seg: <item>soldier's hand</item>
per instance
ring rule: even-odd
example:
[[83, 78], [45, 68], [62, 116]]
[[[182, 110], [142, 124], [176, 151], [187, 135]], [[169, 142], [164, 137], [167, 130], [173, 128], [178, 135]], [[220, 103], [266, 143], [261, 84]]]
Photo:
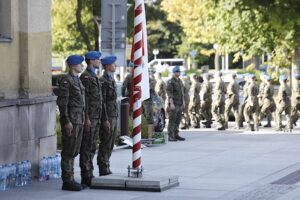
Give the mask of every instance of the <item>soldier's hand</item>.
[[92, 125], [90, 119], [86, 119], [85, 121], [84, 128], [86, 132], [90, 132], [91, 127]]
[[106, 131], [109, 132], [110, 130], [110, 122], [107, 120], [103, 122], [103, 126]]
[[172, 102], [170, 105], [170, 109], [173, 110], [175, 109], [175, 106]]
[[66, 129], [66, 132], [68, 136], [71, 136], [72, 134], [73, 126], [71, 122], [67, 122], [69, 123], [65, 124], [64, 128]]

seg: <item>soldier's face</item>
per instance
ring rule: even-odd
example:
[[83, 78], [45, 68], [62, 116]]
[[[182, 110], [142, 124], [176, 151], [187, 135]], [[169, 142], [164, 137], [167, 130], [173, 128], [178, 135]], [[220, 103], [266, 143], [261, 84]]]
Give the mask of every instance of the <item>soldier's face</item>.
[[110, 65], [107, 65], [106, 68], [107, 68], [109, 72], [115, 72], [116, 70], [116, 64], [114, 63]]
[[97, 60], [91, 60], [91, 63], [93, 67], [98, 69], [100, 66], [100, 59], [95, 59]]
[[180, 74], [180, 72], [175, 72], [174, 75], [175, 77], [179, 78]]
[[81, 73], [82, 72], [84, 67], [83, 68], [83, 64], [77, 64], [79, 65], [75, 65], [72, 67], [75, 72], [77, 73]]

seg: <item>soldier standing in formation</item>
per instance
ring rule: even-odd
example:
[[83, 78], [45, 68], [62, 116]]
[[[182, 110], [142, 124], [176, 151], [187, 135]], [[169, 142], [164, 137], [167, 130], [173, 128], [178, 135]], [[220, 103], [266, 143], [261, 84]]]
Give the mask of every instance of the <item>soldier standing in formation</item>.
[[93, 160], [96, 150], [97, 143], [99, 135], [101, 119], [102, 109], [102, 97], [101, 84], [95, 72], [96, 69], [99, 69], [101, 53], [96, 51], [91, 51], [85, 54], [85, 59], [87, 66], [86, 70], [82, 74], [80, 78], [82, 83], [85, 88], [85, 120], [83, 134], [82, 142], [80, 152], [80, 159], [81, 175], [82, 179], [81, 183], [90, 186], [93, 175]]
[[155, 95], [155, 89], [156, 81], [153, 76], [154, 72], [152, 70], [150, 73], [149, 80], [150, 98], [147, 99], [142, 102], [142, 108], [144, 116], [145, 116], [148, 123], [148, 138], [152, 138], [152, 135], [154, 130], [154, 126], [153, 109], [153, 98]]
[[79, 75], [82, 71], [83, 67], [82, 63], [84, 59], [81, 55], [72, 55], [67, 58], [66, 62], [69, 68], [69, 73], [62, 78], [59, 87], [59, 93], [57, 103], [60, 113], [60, 122], [62, 130], [62, 150], [61, 154], [62, 160], [61, 159], [62, 179], [63, 183], [62, 188], [64, 190], [76, 191], [80, 191], [84, 187], [80, 184], [74, 180], [74, 159], [78, 154], [80, 150], [83, 132], [83, 125], [85, 121], [85, 90], [80, 80]]
[[213, 92], [213, 96], [212, 109], [213, 116], [216, 122], [218, 123], [217, 130], [225, 130], [224, 112], [225, 108], [225, 97], [226, 87], [224, 82], [221, 77], [222, 77], [222, 73], [221, 72], [217, 72], [215, 75], [215, 84]]
[[104, 69], [104, 74], [100, 78], [104, 107], [103, 105], [104, 112], [102, 116], [102, 120], [103, 122], [101, 127], [100, 138], [100, 142], [97, 160], [97, 163], [99, 167], [99, 173], [101, 177], [107, 175], [112, 174], [110, 168], [110, 159], [114, 145], [115, 139], [117, 135], [118, 109], [117, 103], [117, 99], [116, 86], [113, 74], [116, 70], [116, 66], [115, 61], [118, 59], [114, 56], [108, 56], [101, 59], [101, 62]]
[[168, 112], [169, 120], [168, 129], [169, 141], [185, 140], [185, 138], [180, 137], [179, 134], [179, 127], [182, 115], [183, 108], [185, 104], [184, 99], [184, 87], [182, 82], [179, 78], [180, 74], [180, 69], [178, 66], [174, 67], [172, 71], [173, 73], [173, 77], [168, 81], [167, 85], [168, 105]]
[[260, 118], [260, 122], [266, 115], [267, 119], [267, 124], [263, 126], [266, 127], [271, 127], [271, 123], [273, 111], [274, 113], [276, 108], [275, 103], [273, 98], [274, 94], [274, 88], [272, 85], [272, 80], [271, 76], [267, 75], [266, 74], [264, 78], [265, 84], [263, 90], [261, 93], [261, 101]]
[[292, 97], [291, 102], [292, 106], [291, 111], [291, 117], [292, 123], [295, 127], [298, 119], [298, 112], [300, 109], [300, 74], [295, 74], [294, 77], [295, 79], [292, 85]]
[[[244, 114], [245, 120], [247, 124], [247, 130], [256, 131], [258, 131], [259, 123], [259, 103], [258, 101], [259, 89], [256, 83], [256, 77], [254, 74], [250, 74], [249, 77], [249, 82], [250, 82], [246, 92], [247, 92], [247, 99], [244, 110]], [[254, 121], [253, 126], [251, 123], [251, 119]]]
[[201, 86], [199, 82], [196, 74], [192, 74], [191, 77], [191, 82], [192, 82], [190, 91], [191, 99], [190, 97], [189, 110], [191, 122], [192, 127], [196, 128], [200, 128], [200, 97], [199, 93], [200, 93]]
[[130, 98], [131, 92], [132, 83], [131, 85], [132, 79], [131, 81], [132, 77], [131, 74], [133, 65], [132, 63], [128, 63], [130, 64], [128, 65], [129, 69], [125, 76], [125, 78], [123, 82], [121, 90], [122, 90], [122, 95], [123, 97], [127, 97]]
[[285, 112], [286, 119], [287, 121], [287, 126], [286, 124], [287, 131], [291, 131], [292, 127], [291, 120], [290, 114], [291, 116], [291, 103], [290, 99], [291, 93], [290, 88], [287, 83], [288, 83], [288, 77], [284, 75], [281, 75], [280, 78], [280, 86], [278, 92], [275, 116], [276, 116], [276, 121], [275, 119], [276, 125], [276, 131], [282, 131], [284, 127], [282, 124], [282, 113]]
[[184, 88], [184, 102], [185, 102], [182, 115], [183, 115], [181, 122], [181, 129], [188, 129], [191, 124], [190, 116], [189, 115], [188, 108], [190, 100], [189, 92], [190, 90], [191, 82], [188, 76], [186, 76], [182, 78], [182, 80]]
[[235, 119], [235, 124], [236, 122], [235, 129], [240, 129], [239, 122], [239, 86], [236, 80], [236, 74], [232, 74], [232, 78], [227, 88], [227, 92], [228, 98], [226, 101], [225, 106], [225, 128], [228, 128], [229, 113], [231, 112], [232, 109]]
[[166, 100], [166, 83], [163, 81], [161, 73], [156, 73], [156, 83], [155, 90], [156, 94], [162, 98], [165, 104]]

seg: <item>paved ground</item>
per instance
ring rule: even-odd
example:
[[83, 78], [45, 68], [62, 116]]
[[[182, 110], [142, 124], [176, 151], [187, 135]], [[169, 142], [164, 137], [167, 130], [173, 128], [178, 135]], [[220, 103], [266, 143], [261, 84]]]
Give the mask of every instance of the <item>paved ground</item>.
[[[35, 182], [28, 186], [7, 191], [0, 193], [0, 199], [6, 200], [11, 199], [22, 200], [57, 199], [62, 200], [66, 199], [79, 200], [87, 199], [92, 200], [109, 199], [124, 200], [150, 200], [154, 199], [175, 200], [203, 200], [219, 199], [224, 200], [289, 200], [300, 199], [300, 163], [300, 127], [292, 133], [276, 133], [270, 129], [261, 129], [258, 133], [237, 131], [230, 131], [218, 132], [212, 129], [211, 130], [205, 129], [182, 131], [181, 133], [187, 140], [183, 142], [175, 142], [160, 146], [142, 149], [143, 156], [142, 160], [146, 175], [163, 176], [179, 175], [180, 186], [161, 193], [124, 191], [100, 190], [87, 189], [80, 192], [68, 192], [60, 190], [61, 184], [61, 180], [55, 180], [42, 183]], [[114, 151], [111, 162], [112, 166], [112, 171], [116, 173], [127, 174], [126, 168], [131, 162], [131, 149]], [[80, 180], [78, 166], [75, 173], [79, 182]]]

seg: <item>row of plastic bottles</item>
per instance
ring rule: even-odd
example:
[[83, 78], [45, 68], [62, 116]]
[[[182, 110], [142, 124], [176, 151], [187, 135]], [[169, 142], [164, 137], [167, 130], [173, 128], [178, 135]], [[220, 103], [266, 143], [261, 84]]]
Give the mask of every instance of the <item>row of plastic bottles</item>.
[[57, 155], [52, 156], [44, 157], [40, 160], [39, 167], [39, 181], [46, 181], [50, 179], [56, 178], [60, 178], [61, 176], [61, 156], [57, 154]]
[[30, 161], [26, 160], [20, 162], [16, 164], [12, 164], [0, 165], [0, 191], [4, 191], [10, 189], [11, 189], [17, 186], [22, 186], [26, 185], [30, 183], [32, 179], [31, 170], [31, 165]]

